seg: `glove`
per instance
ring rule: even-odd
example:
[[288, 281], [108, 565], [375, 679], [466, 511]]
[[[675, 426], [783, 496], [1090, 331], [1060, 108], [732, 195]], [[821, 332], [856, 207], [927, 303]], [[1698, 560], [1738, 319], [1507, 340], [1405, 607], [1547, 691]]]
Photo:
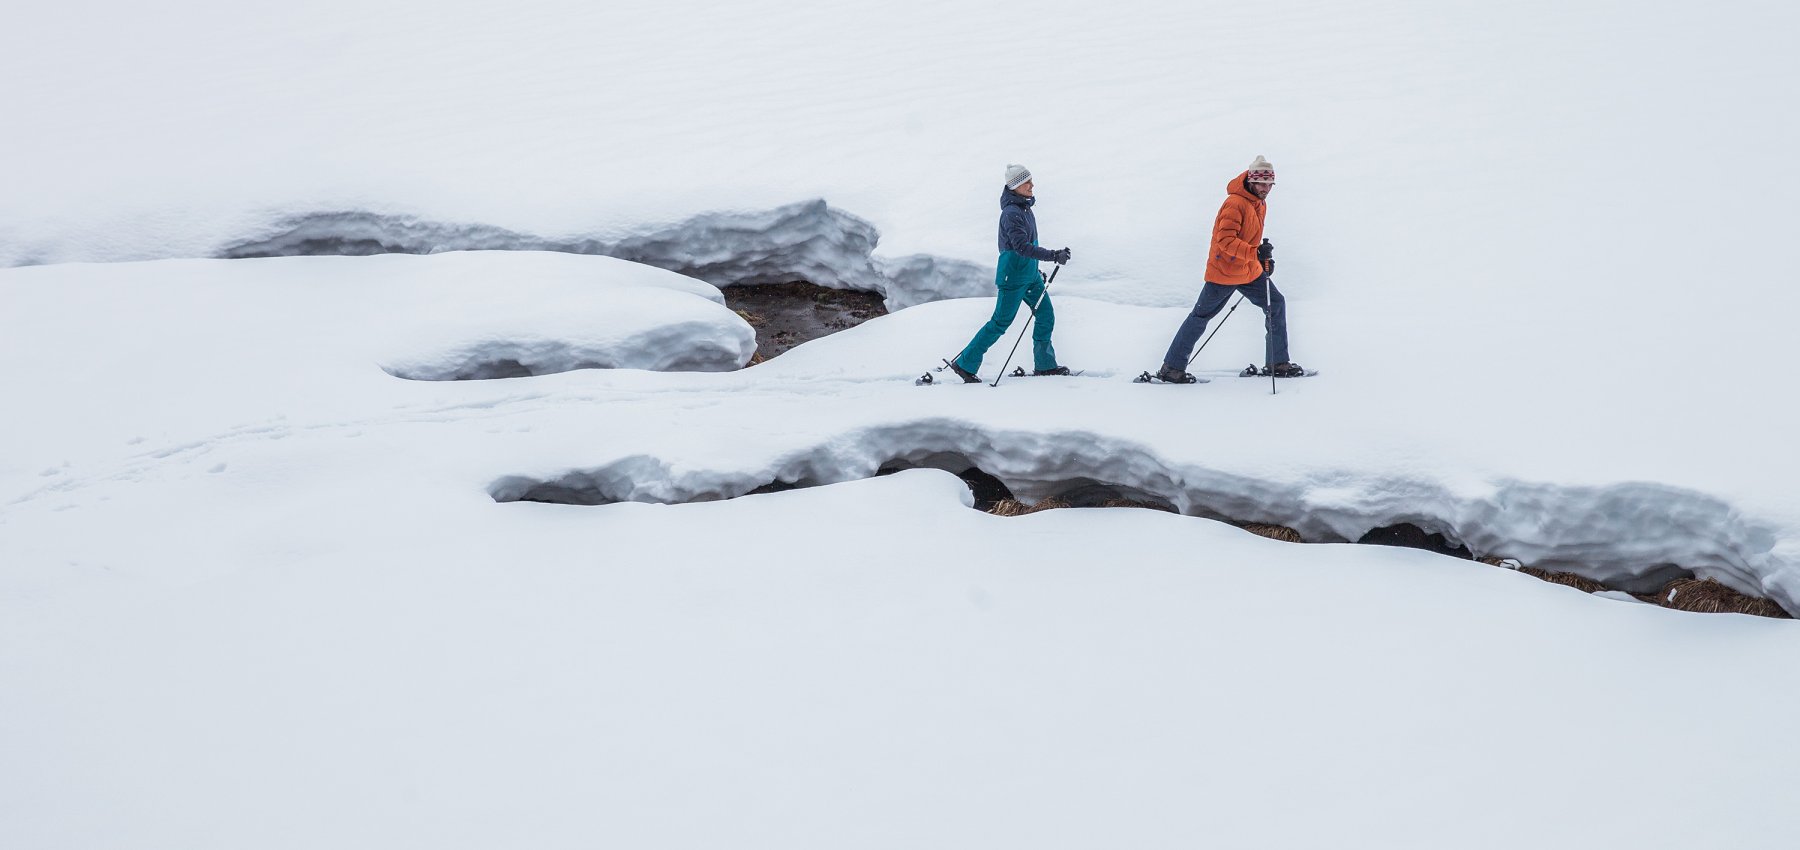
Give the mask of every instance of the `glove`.
[[1052, 261], [1058, 265], [1065, 264], [1071, 259], [1071, 250], [1066, 247], [1052, 252]]
[[1272, 276], [1275, 266], [1275, 261], [1271, 258], [1273, 257], [1263, 258], [1262, 264], [1265, 276]]
[[1258, 247], [1257, 252], [1259, 259], [1265, 263], [1269, 263], [1272, 257], [1273, 247], [1272, 243], [1265, 237]]

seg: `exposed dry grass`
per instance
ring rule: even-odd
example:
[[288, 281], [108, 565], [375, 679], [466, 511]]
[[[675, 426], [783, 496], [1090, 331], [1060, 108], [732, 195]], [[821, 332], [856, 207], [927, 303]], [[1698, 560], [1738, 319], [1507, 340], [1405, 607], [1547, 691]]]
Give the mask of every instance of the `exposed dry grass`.
[[1054, 498], [1049, 498], [1029, 505], [1014, 499], [1002, 499], [998, 501], [990, 508], [988, 512], [998, 516], [1020, 516], [1053, 509], [1069, 507], [1066, 503]]
[[733, 311], [748, 324], [755, 328], [759, 328], [764, 326], [768, 323], [766, 318], [743, 309], [737, 309]]
[[1125, 499], [1110, 499], [1103, 502], [1099, 507], [1112, 508], [1138, 508], [1156, 510], [1172, 513], [1176, 512], [1172, 507], [1162, 504]]
[[1657, 604], [1678, 610], [1709, 613], [1736, 613], [1775, 618], [1791, 618], [1778, 604], [1769, 599], [1745, 595], [1712, 579], [1680, 579], [1667, 584], [1655, 599]]
[[[1736, 613], [1782, 619], [1793, 618], [1773, 600], [1743, 594], [1712, 579], [1679, 579], [1666, 585], [1659, 593], [1633, 594], [1639, 600], [1666, 608], [1703, 613]], [[1598, 581], [1572, 573], [1554, 572], [1535, 567], [1517, 566], [1516, 571], [1556, 584], [1591, 593], [1613, 589]], [[1481, 558], [1481, 562], [1506, 567], [1504, 558]]]
[[[1019, 516], [1049, 510], [1073, 507], [1067, 501], [1052, 497], [1029, 505], [1014, 499], [1000, 499], [987, 512], [1000, 516]], [[1175, 512], [1170, 507], [1154, 503], [1125, 499], [1109, 499], [1097, 506], [1107, 508], [1139, 508]]]
[[1608, 589], [1604, 584], [1593, 579], [1571, 573], [1561, 572], [1552, 572], [1537, 567], [1521, 566], [1515, 570], [1521, 573], [1533, 576], [1550, 583], [1574, 588], [1587, 593], [1592, 593]]
[[1240, 525], [1245, 530], [1263, 537], [1286, 542], [1297, 543], [1304, 541], [1298, 532], [1290, 528], [1277, 525], [1251, 523]]

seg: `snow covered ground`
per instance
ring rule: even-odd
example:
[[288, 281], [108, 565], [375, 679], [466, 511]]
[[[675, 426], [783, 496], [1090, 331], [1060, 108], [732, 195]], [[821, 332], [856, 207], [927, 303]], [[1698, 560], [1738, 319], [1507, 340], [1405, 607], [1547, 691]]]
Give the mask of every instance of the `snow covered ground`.
[[[1063, 511], [1010, 520], [971, 512], [963, 483], [934, 469], [863, 481], [882, 465], [972, 460], [1030, 496], [1086, 479], [1136, 487], [1194, 509], [1291, 524], [1322, 540], [1406, 518], [1460, 531], [1479, 551], [1625, 571], [1668, 559], [1751, 584], [1794, 527], [1702, 491], [1619, 480], [1627, 455], [1602, 451], [1608, 427], [1566, 444], [1561, 478], [1533, 480], [1503, 470], [1543, 433], [1398, 392], [1375, 370], [1282, 384], [1222, 376], [1200, 387], [1138, 386], [1128, 376], [1155, 348], [1132, 329], [1173, 325], [1181, 312], [1065, 299], [1063, 352], [1095, 367], [1090, 377], [915, 388], [910, 369], [983, 316], [976, 299], [923, 305], [810, 344], [750, 370], [717, 374], [594, 369], [478, 382], [402, 380], [390, 363], [460, 346], [511, 352], [507, 332], [572, 348], [634, 332], [655, 350], [737, 339], [735, 317], [657, 272], [602, 258], [496, 253], [53, 266], [0, 272], [11, 327], [3, 360], [15, 408], [0, 516], [0, 588], [7, 844], [30, 847], [428, 845], [874, 846], [1227, 842], [1317, 846], [1368, 835], [1370, 845], [1687, 843], [1721, 836], [1720, 811], [1776, 811], [1795, 789], [1785, 767], [1800, 741], [1780, 720], [1737, 722], [1792, 698], [1800, 636], [1787, 622], [1686, 614], [1585, 596], [1506, 571], [1409, 550], [1277, 544], [1209, 520], [1139, 511]], [[704, 504], [572, 506], [501, 502], [526, 482], [562, 482], [605, 497], [668, 502], [736, 496], [775, 479], [836, 485]], [[1708, 778], [1661, 820], [1607, 818], [1700, 774]], [[1778, 846], [1778, 831], [1750, 816], [1722, 833], [1738, 846]], [[639, 291], [676, 294], [665, 313], [607, 309]], [[1215, 345], [1254, 348], [1252, 324], [1226, 328]]]
[[[1282, 523], [1324, 542], [1402, 521], [1449, 533], [1476, 551], [1631, 584], [1671, 563], [1800, 609], [1800, 455], [1783, 449], [1800, 422], [1780, 377], [1799, 300], [1783, 249], [1800, 174], [1790, 155], [1794, 12], [1774, 4], [1513, 3], [1497, 10], [1413, 3], [894, 5], [328, 3], [258, 11], [199, 1], [143, 8], [78, 2], [22, 11], [0, 36], [0, 102], [16, 132], [0, 142], [0, 265], [0, 322], [0, 847], [759, 846], [1787, 847], [1800, 734], [1782, 712], [1800, 693], [1793, 622], [1683, 613], [1572, 592], [1505, 570], [1404, 549], [1275, 543], [1203, 517]], [[1229, 376], [1261, 353], [1259, 316], [1234, 315], [1196, 364], [1208, 385], [1141, 386], [1194, 295], [1203, 242], [1226, 181], [1259, 152], [1278, 167], [1270, 219], [1298, 360], [1324, 373], [1279, 387]], [[1057, 284], [1058, 353], [1085, 377], [915, 388], [910, 378], [959, 349], [989, 310], [985, 287], [1000, 169], [1011, 160], [1034, 168], [1044, 241], [1076, 248]], [[708, 283], [793, 278], [884, 292], [897, 312], [741, 371], [756, 341]], [[1113, 509], [989, 517], [943, 468], [968, 461], [1032, 499], [1095, 480], [1166, 499], [1191, 516]], [[556, 249], [368, 257], [206, 258], [371, 249]], [[608, 505], [511, 502], [544, 486]], [[743, 497], [772, 481], [821, 486]]]

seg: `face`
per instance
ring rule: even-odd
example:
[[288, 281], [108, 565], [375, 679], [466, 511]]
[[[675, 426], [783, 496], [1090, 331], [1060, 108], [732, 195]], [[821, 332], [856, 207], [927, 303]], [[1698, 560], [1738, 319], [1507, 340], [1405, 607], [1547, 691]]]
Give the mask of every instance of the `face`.
[[1026, 198], [1034, 197], [1034, 181], [1028, 180], [1012, 191]]
[[1266, 198], [1274, 187], [1274, 183], [1258, 182], [1253, 181], [1248, 184], [1250, 191], [1260, 198]]

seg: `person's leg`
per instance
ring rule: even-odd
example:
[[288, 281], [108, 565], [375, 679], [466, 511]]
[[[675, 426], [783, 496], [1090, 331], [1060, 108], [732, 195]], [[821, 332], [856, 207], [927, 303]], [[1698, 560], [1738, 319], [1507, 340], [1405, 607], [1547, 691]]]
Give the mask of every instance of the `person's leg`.
[[1184, 370], [1195, 345], [1205, 330], [1210, 319], [1216, 315], [1239, 287], [1206, 282], [1203, 287], [1192, 311], [1179, 328], [1164, 358], [1164, 367], [1175, 370]]
[[1266, 346], [1266, 358], [1265, 367], [1271, 368], [1277, 364], [1288, 362], [1289, 357], [1285, 310], [1285, 296], [1266, 277], [1243, 286], [1246, 298], [1265, 312]]
[[1025, 289], [1023, 297], [1026, 304], [1036, 303], [1033, 333], [1034, 369], [1038, 371], [1053, 369], [1058, 365], [1051, 340], [1055, 322], [1053, 306], [1044, 284], [1040, 278], [1040, 282]]
[[1009, 276], [1009, 265], [1007, 256], [1003, 254], [996, 276], [997, 296], [994, 311], [990, 320], [979, 329], [965, 348], [955, 359], [958, 366], [972, 374], [978, 371], [985, 353], [1002, 336], [1013, 321], [1027, 287], [1018, 285]]

